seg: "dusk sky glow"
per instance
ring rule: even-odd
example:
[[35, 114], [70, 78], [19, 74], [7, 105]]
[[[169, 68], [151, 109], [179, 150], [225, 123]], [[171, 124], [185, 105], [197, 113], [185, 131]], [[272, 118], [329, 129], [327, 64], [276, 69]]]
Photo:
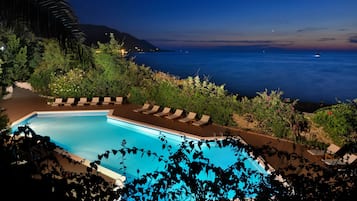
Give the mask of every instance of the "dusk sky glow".
[[81, 24], [87, 24], [104, 25], [132, 35], [140, 39], [144, 39], [161, 48], [175, 48], [195, 46], [248, 46], [271, 47], [280, 47], [292, 49], [349, 49], [357, 50], [357, 0], [351, 0], [241, 0], [182, 0], [178, 1], [164, 0], [106, 0], [102, 1], [96, 0], [70, 0], [73, 9]]

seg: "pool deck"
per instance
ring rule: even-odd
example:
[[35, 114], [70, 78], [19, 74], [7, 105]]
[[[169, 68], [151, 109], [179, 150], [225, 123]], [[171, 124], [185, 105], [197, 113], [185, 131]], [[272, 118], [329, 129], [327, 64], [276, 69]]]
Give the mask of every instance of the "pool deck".
[[[223, 133], [229, 132], [232, 135], [240, 136], [244, 141], [256, 148], [258, 148], [267, 145], [278, 151], [284, 151], [288, 153], [300, 156], [307, 159], [308, 163], [313, 163], [324, 166], [320, 157], [314, 156], [308, 153], [306, 147], [286, 140], [280, 139], [254, 132], [244, 130], [234, 127], [226, 127], [214, 124], [210, 124], [198, 127], [187, 123], [182, 123], [177, 121], [134, 112], [133, 109], [141, 107], [141, 105], [138, 105], [125, 103], [121, 105], [108, 105], [86, 106], [51, 106], [47, 104], [48, 99], [40, 96], [28, 90], [20, 88], [14, 88], [14, 92], [12, 98], [7, 100], [0, 100], [0, 107], [4, 108], [5, 112], [8, 116], [11, 124], [27, 115], [36, 111], [55, 111], [78, 110], [102, 110], [104, 109], [113, 110], [113, 116], [130, 120], [136, 122], [174, 130], [185, 133], [191, 134], [200, 138], [213, 138], [218, 137]], [[277, 154], [271, 155], [266, 154], [262, 156], [274, 169], [280, 169], [292, 165], [298, 167], [302, 164], [300, 160], [288, 160], [285, 158], [279, 158]], [[305, 174], [299, 170], [298, 170], [297, 174]]]

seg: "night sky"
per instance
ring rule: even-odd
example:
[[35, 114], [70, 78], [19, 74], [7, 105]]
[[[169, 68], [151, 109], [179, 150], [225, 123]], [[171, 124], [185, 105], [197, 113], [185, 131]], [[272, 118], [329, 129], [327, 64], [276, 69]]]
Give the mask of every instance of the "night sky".
[[140, 39], [144, 39], [161, 48], [175, 48], [195, 46], [252, 46], [275, 47], [294, 49], [352, 49], [357, 50], [357, 0], [175, 0], [69, 0], [80, 23], [85, 24], [105, 25], [130, 34]]

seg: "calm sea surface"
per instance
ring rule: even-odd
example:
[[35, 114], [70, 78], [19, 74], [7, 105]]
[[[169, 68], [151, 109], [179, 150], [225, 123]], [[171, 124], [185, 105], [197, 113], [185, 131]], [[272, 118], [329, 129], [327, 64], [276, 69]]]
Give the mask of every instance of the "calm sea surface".
[[320, 52], [320, 58], [315, 57], [315, 52], [307, 51], [251, 51], [219, 50], [180, 50], [172, 52], [146, 53], [134, 54], [134, 59], [137, 64], [148, 66], [155, 70], [161, 71], [184, 78], [188, 76], [193, 76], [198, 75], [202, 78], [205, 76], [218, 85], [225, 84], [225, 88], [230, 92], [244, 96], [255, 96], [257, 92], [261, 92], [266, 89], [271, 90], [280, 90], [284, 92], [284, 97], [306, 102], [336, 103], [338, 100], [342, 101], [351, 100], [357, 97], [357, 52], [331, 52], [333, 51]]

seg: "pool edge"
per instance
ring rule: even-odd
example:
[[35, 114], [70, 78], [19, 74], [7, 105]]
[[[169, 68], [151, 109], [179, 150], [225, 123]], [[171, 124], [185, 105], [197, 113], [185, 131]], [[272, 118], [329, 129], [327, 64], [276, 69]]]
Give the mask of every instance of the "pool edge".
[[[57, 111], [35, 111], [26, 115], [18, 120], [12, 123], [11, 125], [15, 125], [26, 119], [39, 114], [54, 113], [78, 113], [82, 112], [86, 113], [97, 112], [105, 112], [107, 113], [106, 117], [115, 120], [123, 121], [127, 123], [134, 124], [138, 126], [143, 126], [147, 128], [164, 131], [176, 135], [186, 137], [197, 140], [218, 140], [224, 137], [202, 137], [191, 134], [184, 132], [166, 128], [143, 122], [133, 120], [113, 115], [115, 109], [102, 109], [98, 110], [79, 110]], [[276, 170], [260, 156], [256, 156], [251, 152], [247, 152], [268, 174], [272, 174]], [[117, 181], [118, 175], [123, 176], [104, 167], [100, 166], [103, 171], [108, 173], [113, 172], [115, 177], [113, 177], [110, 175], [105, 175]], [[284, 184], [284, 186], [288, 186], [287, 182], [281, 175], [277, 175], [275, 179]], [[248, 143], [243, 140], [240, 136], [236, 136], [242, 143], [248, 145]], [[82, 158], [80, 157], [68, 152], [65, 154], [73, 156], [76, 158]], [[89, 160], [83, 158], [79, 161], [87, 161]], [[267, 168], [265, 164], [269, 165]], [[89, 161], [88, 163], [89, 166]], [[85, 165], [87, 164], [82, 164]], [[99, 172], [99, 167], [98, 170]]]
[[[100, 173], [112, 179], [114, 184], [120, 187], [123, 187], [126, 179], [126, 177], [109, 169], [104, 167], [100, 165], [98, 165], [96, 170]], [[69, 152], [65, 150], [58, 146], [57, 146], [54, 151], [57, 153], [66, 157], [68, 157], [77, 162], [87, 167], [91, 167], [90, 165], [91, 161]]]

